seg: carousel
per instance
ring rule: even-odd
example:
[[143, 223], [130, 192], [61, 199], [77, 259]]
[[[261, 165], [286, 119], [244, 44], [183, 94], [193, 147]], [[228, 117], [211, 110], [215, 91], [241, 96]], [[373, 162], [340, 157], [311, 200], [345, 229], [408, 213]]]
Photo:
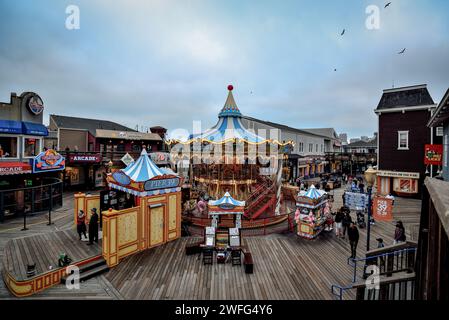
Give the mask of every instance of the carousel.
[[229, 84], [227, 98], [224, 106], [218, 116], [218, 123], [213, 127], [200, 134], [189, 136], [187, 140], [174, 139], [166, 141], [171, 147], [171, 154], [174, 162], [189, 161], [188, 178], [189, 184], [184, 186], [185, 211], [197, 217], [208, 217], [207, 201], [220, 198], [229, 191], [236, 199], [245, 199], [245, 206], [242, 220], [253, 220], [278, 215], [280, 211], [280, 204], [284, 155], [292, 149], [293, 141], [283, 142], [278, 139], [266, 138], [260, 136], [245, 127], [242, 122], [242, 115], [233, 97], [233, 86]]
[[314, 239], [324, 230], [329, 217], [331, 206], [327, 193], [325, 191], [316, 189], [313, 185], [306, 191], [302, 191], [298, 194], [297, 201], [297, 209], [295, 214], [295, 218], [297, 225], [297, 232], [298, 236], [308, 239]]

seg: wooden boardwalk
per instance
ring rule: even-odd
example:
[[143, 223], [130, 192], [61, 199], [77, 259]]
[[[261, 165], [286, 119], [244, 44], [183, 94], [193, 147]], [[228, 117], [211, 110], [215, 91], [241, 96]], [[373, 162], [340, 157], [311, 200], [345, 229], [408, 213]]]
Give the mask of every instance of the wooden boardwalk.
[[[118, 265], [105, 274], [82, 283], [80, 290], [70, 291], [63, 286], [56, 286], [29, 298], [32, 299], [208, 299], [231, 300], [260, 299], [332, 299], [330, 288], [332, 284], [345, 286], [351, 284], [352, 270], [346, 263], [350, 252], [348, 240], [336, 239], [333, 233], [327, 233], [313, 241], [301, 239], [293, 234], [284, 235], [276, 234], [258, 237], [246, 237], [245, 241], [254, 258], [254, 274], [244, 274], [243, 266], [221, 265], [204, 266], [198, 256], [186, 256], [184, 248], [187, 243], [198, 241], [195, 237], [183, 238], [160, 247], [143, 252], [125, 259]], [[66, 213], [62, 212], [55, 214], [55, 226], [46, 226], [45, 224], [31, 225], [30, 230], [24, 233], [19, 229], [0, 231], [0, 256], [4, 254], [4, 248], [8, 240], [22, 235], [45, 233], [64, 230], [75, 235], [71, 222], [73, 215], [70, 207]], [[415, 238], [414, 233], [419, 222], [420, 200], [398, 199], [395, 204], [394, 219], [404, 221], [409, 239]], [[382, 237], [387, 245], [391, 244], [394, 231], [394, 222], [380, 222], [372, 227], [371, 244], [373, 249], [376, 245], [376, 237]], [[358, 256], [363, 257], [366, 243], [366, 231], [361, 228]], [[2, 281], [0, 285], [0, 299], [13, 298], [6, 290]], [[349, 292], [344, 299], [354, 299], [353, 293]], [[337, 208], [340, 196], [335, 195]]]

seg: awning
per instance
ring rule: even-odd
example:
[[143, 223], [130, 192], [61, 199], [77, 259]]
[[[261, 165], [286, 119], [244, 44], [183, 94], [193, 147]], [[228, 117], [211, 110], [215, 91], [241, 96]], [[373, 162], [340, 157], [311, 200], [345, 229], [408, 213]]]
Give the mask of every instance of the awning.
[[26, 122], [22, 122], [23, 131], [23, 134], [31, 135], [48, 136], [48, 130], [44, 125], [36, 123]]
[[17, 134], [21, 134], [22, 132], [22, 122], [18, 121], [6, 120], [0, 120], [0, 133]]
[[18, 162], [0, 162], [0, 175], [24, 174], [31, 173], [32, 171], [31, 165], [26, 163]]

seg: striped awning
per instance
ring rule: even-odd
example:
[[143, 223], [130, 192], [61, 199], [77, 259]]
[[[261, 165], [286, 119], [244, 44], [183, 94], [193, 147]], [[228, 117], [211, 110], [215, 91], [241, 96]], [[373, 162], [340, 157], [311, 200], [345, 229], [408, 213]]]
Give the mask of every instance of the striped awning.
[[318, 199], [322, 197], [325, 193], [323, 190], [317, 190], [314, 185], [311, 185], [307, 191], [303, 196], [307, 197], [311, 199]]
[[124, 169], [121, 171], [125, 174], [134, 182], [144, 182], [151, 179], [155, 177], [164, 175], [164, 172], [161, 170], [151, 161], [145, 148], [144, 148], [141, 153], [140, 157], [136, 161], [131, 163]]
[[220, 199], [216, 200], [209, 200], [208, 204], [210, 205], [208, 206], [220, 206], [227, 205], [239, 207], [244, 207], [245, 205], [245, 201], [240, 201], [233, 199], [229, 192], [226, 192], [224, 196]]

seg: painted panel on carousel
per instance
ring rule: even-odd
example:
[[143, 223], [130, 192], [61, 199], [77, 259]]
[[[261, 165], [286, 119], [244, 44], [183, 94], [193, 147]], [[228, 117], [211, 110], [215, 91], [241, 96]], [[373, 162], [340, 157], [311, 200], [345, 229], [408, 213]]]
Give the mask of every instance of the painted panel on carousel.
[[54, 150], [53, 149], [49, 149], [43, 152], [42, 152], [37, 156], [33, 159], [33, 173], [45, 172], [63, 170], [65, 167], [65, 158]]

